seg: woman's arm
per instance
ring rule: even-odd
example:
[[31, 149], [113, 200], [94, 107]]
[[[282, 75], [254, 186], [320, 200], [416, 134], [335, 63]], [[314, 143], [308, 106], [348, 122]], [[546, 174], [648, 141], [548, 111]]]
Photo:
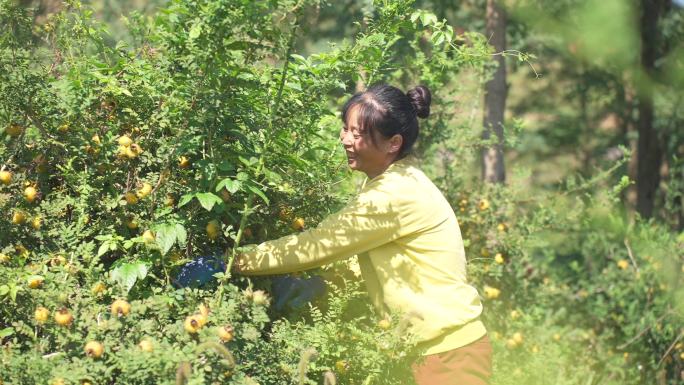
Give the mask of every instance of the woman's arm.
[[236, 270], [245, 275], [257, 275], [280, 274], [309, 269], [352, 256], [372, 249], [399, 238], [405, 231], [399, 214], [401, 210], [397, 207], [398, 203], [392, 201], [388, 193], [375, 189], [362, 192], [340, 211], [329, 216], [316, 227], [298, 234], [289, 235], [276, 240], [265, 242], [238, 256], [236, 263]]

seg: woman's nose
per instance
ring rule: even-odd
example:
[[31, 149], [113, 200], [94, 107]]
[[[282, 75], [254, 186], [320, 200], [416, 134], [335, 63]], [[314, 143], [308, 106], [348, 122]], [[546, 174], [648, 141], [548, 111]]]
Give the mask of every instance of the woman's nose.
[[343, 129], [340, 133], [340, 139], [341, 143], [345, 146], [350, 146], [352, 145], [352, 141], [350, 139], [350, 133], [348, 132], [344, 132]]

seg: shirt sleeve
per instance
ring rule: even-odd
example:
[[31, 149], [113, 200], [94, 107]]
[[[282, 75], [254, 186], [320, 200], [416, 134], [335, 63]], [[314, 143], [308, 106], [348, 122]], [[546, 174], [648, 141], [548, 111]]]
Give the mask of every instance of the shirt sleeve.
[[316, 267], [359, 254], [395, 240], [402, 235], [402, 222], [397, 202], [393, 203], [389, 193], [375, 189], [364, 189], [341, 210], [327, 217], [316, 227], [297, 234], [289, 235], [275, 240], [262, 243], [240, 255], [239, 265], [241, 273], [245, 275], [258, 275], [281, 274], [304, 270]]

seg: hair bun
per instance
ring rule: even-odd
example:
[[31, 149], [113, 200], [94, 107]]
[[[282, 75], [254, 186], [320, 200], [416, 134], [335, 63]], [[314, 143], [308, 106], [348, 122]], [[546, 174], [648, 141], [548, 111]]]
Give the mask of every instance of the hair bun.
[[421, 118], [426, 118], [430, 115], [431, 94], [430, 90], [426, 86], [419, 85], [410, 90], [406, 94], [410, 100], [416, 111], [417, 116]]

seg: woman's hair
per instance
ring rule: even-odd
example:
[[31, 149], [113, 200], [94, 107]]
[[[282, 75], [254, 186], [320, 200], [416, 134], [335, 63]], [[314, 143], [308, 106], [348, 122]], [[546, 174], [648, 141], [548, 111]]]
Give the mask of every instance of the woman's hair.
[[342, 121], [346, 124], [348, 114], [352, 107], [357, 106], [358, 122], [360, 130], [367, 130], [373, 143], [376, 143], [372, 132], [377, 131], [387, 139], [397, 134], [401, 135], [403, 140], [397, 159], [405, 157], [411, 150], [419, 134], [419, 126], [417, 118], [427, 118], [430, 112], [431, 94], [428, 88], [420, 85], [410, 90], [406, 94], [397, 88], [386, 84], [377, 84], [372, 86], [365, 91], [354, 94], [345, 104], [342, 109]]

